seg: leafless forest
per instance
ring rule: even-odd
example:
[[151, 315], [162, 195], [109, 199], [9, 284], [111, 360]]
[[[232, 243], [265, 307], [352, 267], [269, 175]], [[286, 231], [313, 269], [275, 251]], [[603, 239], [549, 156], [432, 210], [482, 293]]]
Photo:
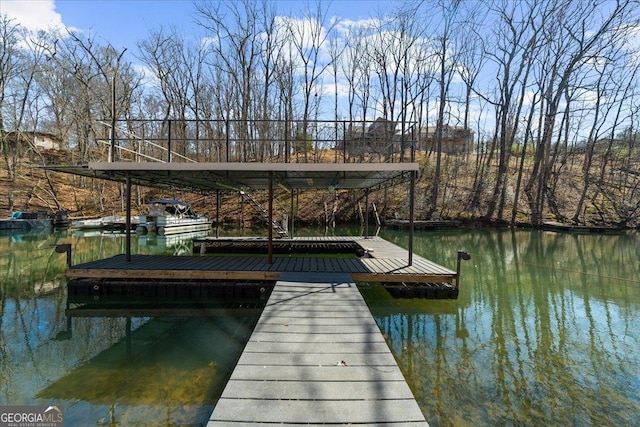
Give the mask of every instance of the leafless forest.
[[[333, 132], [317, 123], [369, 123], [382, 117], [403, 134], [431, 135], [428, 141], [413, 137], [408, 151], [422, 165], [417, 188], [417, 217], [464, 219], [489, 222], [538, 224], [550, 219], [567, 223], [635, 227], [640, 223], [640, 155], [638, 122], [640, 105], [640, 5], [637, 1], [533, 0], [418, 1], [390, 2], [388, 11], [371, 11], [367, 20], [353, 21], [331, 16], [323, 2], [309, 3], [296, 14], [278, 15], [271, 1], [232, 0], [197, 2], [192, 34], [165, 27], [155, 28], [134, 46], [113, 46], [99, 35], [62, 30], [32, 34], [5, 16], [0, 16], [0, 126], [3, 192], [33, 178], [25, 162], [63, 161], [77, 163], [142, 155], [141, 141], [163, 141], [171, 134], [175, 155], [200, 161], [343, 161], [337, 140], [345, 141], [347, 131], [334, 125], [335, 141], [320, 134]], [[108, 184], [76, 179], [64, 190], [50, 173], [39, 178], [40, 197], [66, 209], [106, 209]], [[407, 207], [406, 189], [381, 189], [371, 196], [389, 214]], [[336, 193], [306, 199], [331, 206], [341, 197], [340, 207], [351, 215], [359, 196]], [[447, 141], [449, 129], [464, 129], [472, 138], [471, 149], [449, 150]], [[53, 134], [61, 144], [59, 152], [38, 150], [28, 136], [37, 133]], [[69, 188], [88, 191], [83, 200], [69, 199]], [[398, 160], [369, 154], [357, 161]], [[13, 196], [2, 196], [0, 209], [15, 203]], [[118, 152], [107, 153], [110, 139], [118, 139]], [[139, 201], [147, 196], [138, 189]]]

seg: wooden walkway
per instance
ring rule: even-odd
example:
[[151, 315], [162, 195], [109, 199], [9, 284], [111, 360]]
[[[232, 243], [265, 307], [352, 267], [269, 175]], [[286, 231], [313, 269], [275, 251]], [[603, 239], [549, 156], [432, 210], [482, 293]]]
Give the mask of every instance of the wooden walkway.
[[326, 273], [315, 275], [300, 273], [282, 273], [225, 389], [211, 416], [208, 427], [256, 425], [341, 425], [382, 426], [387, 425], [428, 426], [425, 419], [371, 314], [351, 277], [347, 274]]
[[456, 272], [417, 255], [413, 255], [413, 263], [409, 267], [407, 251], [379, 237], [330, 237], [324, 241], [354, 241], [368, 253], [368, 257], [356, 258], [311, 257], [291, 256], [275, 257], [271, 264], [266, 257], [244, 255], [219, 257], [215, 256], [178, 256], [132, 255], [128, 262], [123, 254], [105, 259], [71, 266], [65, 273], [68, 278], [154, 279], [199, 280], [278, 280], [283, 272], [304, 272], [310, 275], [333, 272], [350, 274], [354, 281], [425, 283], [426, 282], [451, 283], [456, 276]]

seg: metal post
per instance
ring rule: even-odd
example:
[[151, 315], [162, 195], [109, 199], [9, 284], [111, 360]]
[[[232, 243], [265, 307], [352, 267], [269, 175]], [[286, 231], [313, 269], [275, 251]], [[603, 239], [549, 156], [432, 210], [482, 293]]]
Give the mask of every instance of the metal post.
[[290, 149], [289, 144], [289, 123], [288, 119], [289, 118], [285, 119], [285, 131], [284, 129], [285, 135], [284, 134], [285, 141], [285, 163], [289, 163], [289, 153]]
[[346, 137], [346, 124], [347, 123], [343, 122], [343, 163], [346, 163], [347, 161], [347, 150], [346, 146], [347, 142]]
[[216, 238], [219, 238], [219, 220], [220, 202], [220, 190], [216, 188]]
[[172, 146], [171, 148], [172, 143], [171, 138], [172, 121], [170, 118], [168, 121], [167, 146], [167, 162], [171, 164], [172, 158]]
[[368, 238], [369, 220], [369, 204], [368, 200], [369, 196], [369, 190], [368, 187], [365, 191], [365, 239]]
[[291, 189], [290, 213], [289, 235], [292, 239], [294, 236], [294, 232], [295, 212], [294, 198], [295, 190]]
[[409, 231], [408, 254], [408, 265], [411, 266], [413, 261], [413, 252], [414, 230], [414, 218], [415, 196], [415, 171], [411, 171], [410, 188], [410, 212]]
[[244, 229], [244, 192], [242, 191], [239, 192], [240, 198], [240, 225], [241, 229]]
[[112, 82], [112, 113], [111, 122], [110, 143], [108, 159], [108, 162], [112, 162], [115, 161], [115, 144], [116, 122], [116, 75], [114, 75]]
[[269, 220], [268, 229], [268, 263], [271, 264], [273, 263], [273, 226], [272, 228], [273, 222], [273, 177], [271, 173], [269, 177], [268, 214], [268, 222]]
[[126, 196], [126, 215], [125, 220], [126, 232], [125, 236], [126, 246], [126, 252], [125, 258], [127, 263], [131, 261], [131, 178], [129, 174], [127, 174], [126, 181], [125, 198]]

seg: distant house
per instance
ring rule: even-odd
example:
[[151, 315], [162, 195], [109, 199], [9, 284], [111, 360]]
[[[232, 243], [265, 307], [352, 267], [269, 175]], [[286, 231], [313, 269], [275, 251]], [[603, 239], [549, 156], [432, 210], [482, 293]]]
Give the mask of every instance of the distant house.
[[5, 133], [5, 139], [9, 144], [14, 145], [18, 142], [22, 145], [28, 145], [38, 150], [60, 150], [61, 146], [61, 140], [52, 134], [41, 132], [19, 132], [13, 131]]
[[[473, 151], [474, 143], [474, 134], [472, 130], [461, 127], [452, 126], [445, 124], [442, 130], [441, 149], [443, 153], [452, 154], [459, 154]], [[436, 126], [430, 126], [421, 129], [418, 135], [418, 145], [419, 149], [427, 151], [436, 151]]]
[[[415, 150], [428, 151], [436, 151], [436, 127], [422, 127], [419, 132], [415, 132], [415, 128], [407, 132], [403, 139], [401, 132], [396, 129], [396, 122], [381, 118], [377, 118], [374, 122], [356, 123], [350, 125], [345, 133], [344, 142], [348, 153], [353, 156], [364, 156], [364, 153], [382, 155], [388, 155], [399, 152], [402, 144], [405, 149], [410, 147], [414, 139]], [[474, 143], [474, 134], [472, 130], [448, 125], [444, 125], [442, 131], [441, 148], [443, 153], [452, 154], [459, 154], [473, 151]]]
[[396, 130], [396, 123], [392, 121], [382, 118], [378, 118], [374, 121], [362, 122], [357, 122], [350, 124], [344, 135], [344, 146], [347, 152], [352, 156], [358, 156], [362, 157], [366, 154], [373, 155], [388, 155], [398, 151], [397, 148], [400, 138]]

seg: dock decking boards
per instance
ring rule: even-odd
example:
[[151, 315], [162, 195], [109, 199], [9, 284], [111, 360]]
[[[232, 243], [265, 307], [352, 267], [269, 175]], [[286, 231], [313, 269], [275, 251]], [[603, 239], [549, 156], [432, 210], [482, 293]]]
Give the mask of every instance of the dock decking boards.
[[359, 291], [348, 273], [282, 273], [224, 391], [213, 412], [207, 427], [272, 424], [289, 425], [376, 425], [429, 426]]
[[[391, 282], [435, 282], [452, 283], [456, 272], [417, 255], [413, 256], [413, 264], [409, 267], [407, 259], [407, 251], [379, 237], [329, 237], [324, 239], [318, 238], [312, 239], [333, 242], [355, 242], [371, 255], [361, 258], [299, 257], [276, 257], [270, 265], [266, 257], [243, 255], [223, 257], [203, 256], [133, 255], [129, 263], [122, 254], [110, 258], [74, 265], [65, 271], [66, 276], [72, 278], [121, 278], [205, 280], [278, 280], [281, 273], [290, 272], [323, 273], [336, 272], [351, 274], [352, 279], [356, 281]], [[240, 244], [244, 241], [256, 239], [219, 239]], [[305, 242], [311, 239], [297, 238], [291, 240]]]

